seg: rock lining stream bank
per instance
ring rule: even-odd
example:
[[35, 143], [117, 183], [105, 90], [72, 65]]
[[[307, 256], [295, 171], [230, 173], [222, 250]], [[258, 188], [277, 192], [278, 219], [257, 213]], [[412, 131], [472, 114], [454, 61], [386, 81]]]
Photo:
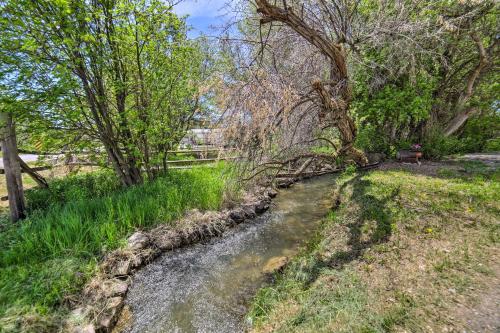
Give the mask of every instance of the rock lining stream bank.
[[[111, 332], [123, 308], [125, 297], [132, 281], [131, 277], [138, 269], [151, 262], [161, 254], [185, 246], [191, 245], [221, 235], [229, 229], [247, 220], [253, 219], [268, 210], [272, 199], [278, 194], [275, 190], [261, 188], [246, 194], [241, 204], [230, 210], [201, 212], [197, 210], [192, 210], [176, 224], [179, 228], [174, 228], [166, 223], [146, 232], [137, 232], [130, 236], [125, 247], [111, 252], [106, 255], [99, 267], [99, 274], [93, 278], [85, 287], [80, 298], [66, 323], [66, 331], [78, 333]], [[284, 187], [292, 185], [288, 181]]]
[[[132, 282], [132, 276], [142, 267], [152, 262], [162, 254], [182, 247], [206, 241], [221, 235], [228, 230], [248, 220], [252, 220], [268, 210], [272, 199], [276, 197], [278, 192], [271, 188], [260, 187], [248, 192], [236, 207], [219, 211], [200, 212], [196, 210], [191, 211], [173, 227], [169, 224], [161, 225], [147, 232], [139, 231], [130, 236], [126, 246], [111, 252], [107, 254], [99, 266], [98, 273], [85, 287], [78, 302], [73, 306], [73, 310], [65, 323], [65, 331], [78, 333], [111, 332], [116, 324], [125, 304], [125, 298]], [[277, 188], [288, 188], [300, 180], [314, 177], [314, 174], [303, 177], [279, 179], [276, 184]], [[340, 169], [321, 173], [337, 173]]]

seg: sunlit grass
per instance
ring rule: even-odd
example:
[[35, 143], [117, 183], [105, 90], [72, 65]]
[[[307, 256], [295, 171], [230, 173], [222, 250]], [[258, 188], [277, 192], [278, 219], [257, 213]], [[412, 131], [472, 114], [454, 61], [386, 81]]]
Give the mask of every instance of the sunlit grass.
[[405, 331], [411, 332], [442, 331], [445, 327], [461, 330], [460, 321], [455, 321], [451, 327], [448, 318], [458, 302], [473, 302], [474, 292], [487, 282], [492, 273], [491, 266], [498, 256], [500, 241], [499, 211], [500, 193], [499, 173], [471, 164], [463, 166], [467, 172], [442, 171], [436, 176], [413, 174], [407, 171], [375, 171], [364, 174], [345, 174], [339, 178], [339, 185], [342, 189], [342, 203], [339, 209], [325, 219], [324, 228], [302, 253], [293, 260], [283, 275], [277, 276], [277, 282], [261, 290], [255, 298], [249, 316], [256, 332], [372, 332]]
[[[66, 183], [58, 182], [53, 190], [61, 197], [49, 199], [48, 194], [39, 192], [34, 200], [47, 199], [47, 208], [35, 210], [28, 219], [0, 233], [0, 328], [27, 313], [34, 313], [40, 315], [49, 315], [62, 301], [64, 297], [78, 290], [95, 268], [96, 263], [104, 252], [118, 247], [123, 244], [127, 236], [137, 229], [146, 229], [161, 223], [173, 223], [187, 210], [194, 208], [203, 210], [218, 209], [222, 202], [224, 187], [228, 176], [223, 165], [214, 168], [195, 168], [190, 170], [174, 171], [151, 182], [124, 190], [114, 188], [110, 179], [108, 184], [83, 186], [81, 181], [70, 180]], [[91, 182], [92, 175], [87, 175], [87, 182]], [[41, 208], [38, 202], [35, 208]]]

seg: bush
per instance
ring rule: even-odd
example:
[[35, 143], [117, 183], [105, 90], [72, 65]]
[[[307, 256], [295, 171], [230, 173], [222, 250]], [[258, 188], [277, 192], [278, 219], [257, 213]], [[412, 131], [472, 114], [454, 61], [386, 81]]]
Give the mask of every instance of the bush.
[[445, 137], [440, 133], [436, 131], [430, 135], [426, 138], [423, 144], [423, 152], [425, 158], [434, 159], [439, 159], [445, 156], [463, 152], [464, 148], [464, 144], [461, 140], [456, 137]]
[[500, 152], [500, 138], [496, 138], [494, 139], [488, 140], [485, 144], [483, 151], [486, 152]]
[[486, 152], [493, 152], [500, 151], [500, 139], [498, 135], [500, 128], [500, 118], [497, 114], [492, 116], [483, 116], [470, 119], [465, 126], [462, 132], [459, 136], [454, 136], [446, 137], [438, 130], [433, 131], [424, 141], [423, 149], [425, 158], [438, 159], [448, 155], [469, 153]]
[[387, 155], [391, 155], [391, 150], [390, 145], [385, 135], [381, 134], [374, 126], [370, 125], [367, 125], [359, 127], [355, 145], [357, 147], [368, 153], [376, 152], [377, 153], [384, 153]]
[[471, 152], [494, 151], [499, 151], [499, 147], [498, 143], [500, 130], [500, 116], [496, 114], [491, 115], [485, 115], [474, 117], [468, 120], [460, 136], [463, 141], [463, 153]]

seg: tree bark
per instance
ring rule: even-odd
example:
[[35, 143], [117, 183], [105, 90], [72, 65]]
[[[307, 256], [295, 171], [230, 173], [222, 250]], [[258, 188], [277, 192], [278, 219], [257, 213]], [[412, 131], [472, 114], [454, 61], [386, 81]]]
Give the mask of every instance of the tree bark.
[[12, 222], [15, 222], [26, 217], [26, 205], [22, 183], [21, 170], [19, 160], [15, 131], [15, 130], [11, 113], [1, 112], [0, 116], [2, 144], [3, 161], [8, 193], [10, 213]]
[[457, 111], [456, 115], [449, 121], [445, 129], [444, 134], [445, 138], [450, 136], [458, 131], [476, 111], [474, 108], [467, 108], [466, 105], [473, 95], [475, 86], [476, 86], [483, 70], [490, 65], [489, 57], [487, 52], [480, 37], [477, 33], [473, 33], [471, 37], [476, 44], [479, 54], [479, 61], [469, 74], [465, 89], [460, 95], [456, 104], [455, 110]]
[[349, 81], [345, 50], [341, 44], [331, 41], [330, 38], [319, 31], [311, 27], [289, 7], [284, 9], [269, 3], [268, 0], [256, 0], [257, 7], [257, 11], [262, 16], [261, 23], [269, 23], [273, 21], [278, 21], [285, 24], [305, 39], [312, 45], [319, 49], [320, 52], [329, 59], [331, 65], [330, 80], [327, 84], [319, 81], [313, 83], [314, 90], [323, 106], [321, 117], [324, 117], [331, 127], [335, 127], [339, 130], [342, 146], [338, 153], [350, 158], [356, 163], [361, 166], [366, 165], [368, 161], [364, 153], [354, 147], [354, 143], [357, 130], [354, 122], [349, 113], [349, 107], [352, 97], [351, 89], [349, 85]]
[[477, 109], [471, 108], [463, 111], [456, 115], [452, 120], [448, 122], [446, 129], [445, 127], [444, 136], [448, 137], [452, 135], [462, 128], [469, 118], [473, 115], [477, 113]]

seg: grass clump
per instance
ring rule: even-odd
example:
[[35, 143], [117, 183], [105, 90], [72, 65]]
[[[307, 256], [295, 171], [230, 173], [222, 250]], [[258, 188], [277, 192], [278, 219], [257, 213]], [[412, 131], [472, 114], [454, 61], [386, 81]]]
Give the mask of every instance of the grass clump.
[[86, 173], [67, 176], [63, 178], [57, 178], [50, 180], [50, 189], [38, 188], [33, 188], [25, 192], [28, 205], [28, 209], [31, 213], [36, 210], [45, 210], [51, 206], [58, 205], [73, 201], [81, 201], [96, 197], [100, 197], [118, 191], [121, 187], [120, 182], [115, 173], [110, 170], [101, 170], [90, 173]]
[[404, 170], [377, 171], [361, 174], [345, 173], [339, 180], [339, 188], [342, 194], [342, 203], [339, 209], [327, 217], [319, 234], [300, 255], [296, 257], [274, 284], [261, 290], [255, 298], [249, 316], [254, 332], [384, 332], [399, 331], [416, 332], [464, 330], [468, 318], [456, 309], [459, 303], [470, 307], [478, 298], [478, 292], [495, 286], [494, 274], [499, 257], [500, 239], [499, 213], [500, 193], [499, 173], [474, 165], [464, 165], [465, 173], [414, 174]]
[[[18, 331], [22, 325], [27, 331], [40, 331], [38, 325], [52, 317], [56, 318], [65, 307], [60, 307], [71, 294], [77, 292], [95, 271], [97, 261], [104, 252], [119, 247], [134, 230], [150, 228], [160, 223], [172, 223], [187, 210], [195, 208], [203, 210], [218, 209], [222, 204], [224, 188], [228, 176], [223, 165], [213, 168], [196, 168], [189, 170], [173, 171], [153, 181], [127, 189], [118, 188], [113, 177], [106, 173], [72, 178], [58, 182], [50, 191], [36, 190], [32, 207], [38, 207], [24, 222], [8, 227], [0, 233], [0, 331]], [[48, 203], [46, 209], [41, 209], [40, 204], [45, 199]]]

